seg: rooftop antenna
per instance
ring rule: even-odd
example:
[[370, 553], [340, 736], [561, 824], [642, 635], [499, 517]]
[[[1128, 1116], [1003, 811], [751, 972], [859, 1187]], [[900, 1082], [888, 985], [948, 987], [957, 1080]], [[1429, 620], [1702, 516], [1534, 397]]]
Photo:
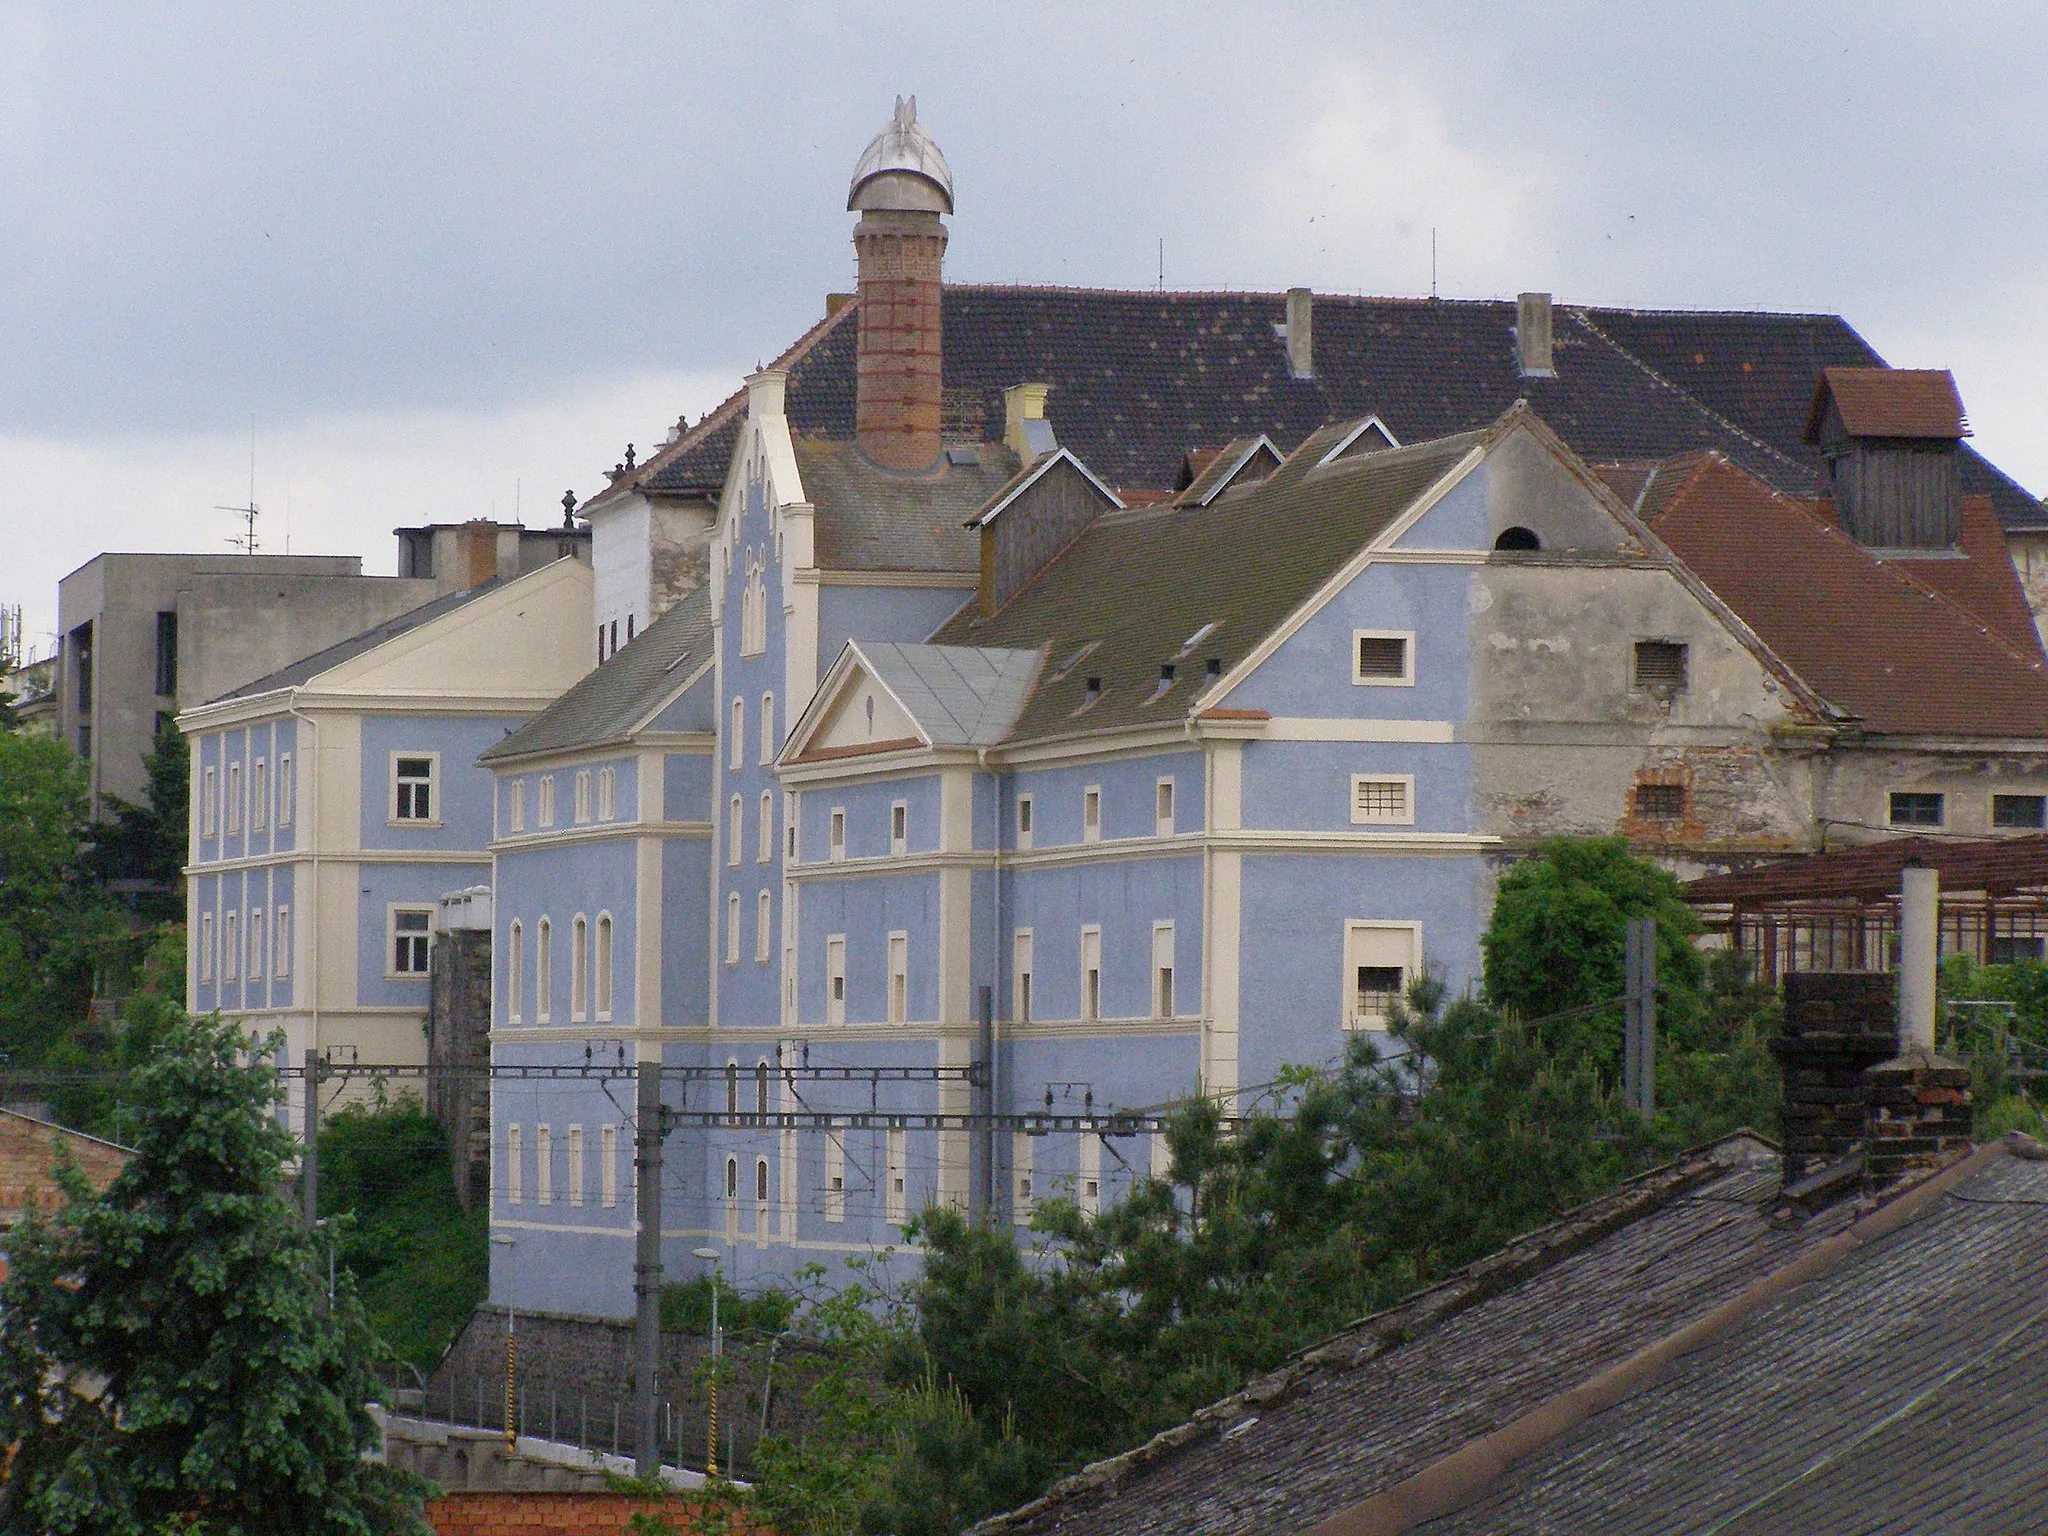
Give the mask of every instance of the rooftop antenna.
[[259, 544], [256, 526], [260, 510], [255, 499], [255, 477], [256, 455], [255, 419], [252, 415], [248, 502], [241, 506], [217, 505], [215, 509], [233, 512], [244, 520], [244, 534], [228, 537], [225, 541], [245, 554], [252, 555], [258, 552]]
[[1163, 294], [1164, 282], [1163, 255], [1163, 236], [1160, 236], [1158, 244], [1158, 290]]
[[1437, 231], [1436, 227], [1432, 226], [1431, 233], [1431, 296], [1433, 300], [1438, 297]]

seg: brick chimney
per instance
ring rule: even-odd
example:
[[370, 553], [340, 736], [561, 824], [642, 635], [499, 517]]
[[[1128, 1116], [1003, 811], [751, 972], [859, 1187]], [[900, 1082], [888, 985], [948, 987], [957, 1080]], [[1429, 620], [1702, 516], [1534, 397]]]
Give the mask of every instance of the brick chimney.
[[893, 471], [920, 472], [934, 467], [941, 455], [941, 269], [948, 236], [940, 215], [953, 212], [952, 182], [943, 155], [916, 119], [915, 98], [898, 98], [891, 124], [872, 141], [856, 166], [847, 207], [862, 214], [854, 232], [859, 300], [856, 423], [857, 445], [873, 463]]

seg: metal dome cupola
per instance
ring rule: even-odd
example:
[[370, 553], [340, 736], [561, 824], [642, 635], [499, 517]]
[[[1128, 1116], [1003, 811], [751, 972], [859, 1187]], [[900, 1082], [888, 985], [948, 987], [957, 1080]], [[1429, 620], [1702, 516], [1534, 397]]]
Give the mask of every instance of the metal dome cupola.
[[849, 210], [898, 210], [950, 214], [955, 210], [951, 171], [938, 145], [917, 120], [915, 96], [897, 98], [892, 121], [871, 141], [859, 159], [851, 179], [847, 206]]

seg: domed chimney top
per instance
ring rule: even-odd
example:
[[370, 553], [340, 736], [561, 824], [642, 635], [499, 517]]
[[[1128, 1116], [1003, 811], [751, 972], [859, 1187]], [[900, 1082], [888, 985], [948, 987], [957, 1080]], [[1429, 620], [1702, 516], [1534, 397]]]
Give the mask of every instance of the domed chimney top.
[[892, 121], [869, 144], [856, 166], [849, 189], [848, 209], [917, 211], [951, 214], [954, 210], [951, 170], [938, 146], [917, 120], [915, 97], [897, 98]]

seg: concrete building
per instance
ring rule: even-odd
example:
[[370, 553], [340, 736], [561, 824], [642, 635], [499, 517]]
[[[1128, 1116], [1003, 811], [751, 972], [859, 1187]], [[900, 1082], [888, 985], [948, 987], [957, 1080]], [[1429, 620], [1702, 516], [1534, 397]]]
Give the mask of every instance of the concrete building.
[[564, 691], [581, 674], [591, 586], [588, 566], [566, 557], [512, 582], [492, 579], [431, 601], [180, 715], [192, 752], [192, 817], [188, 872], [188, 1005], [196, 1011], [221, 1010], [260, 1035], [282, 1030], [290, 1054], [317, 1047], [343, 1059], [414, 1064], [427, 1060], [431, 947], [442, 895], [474, 884], [489, 864], [492, 778], [475, 764], [480, 753]]

